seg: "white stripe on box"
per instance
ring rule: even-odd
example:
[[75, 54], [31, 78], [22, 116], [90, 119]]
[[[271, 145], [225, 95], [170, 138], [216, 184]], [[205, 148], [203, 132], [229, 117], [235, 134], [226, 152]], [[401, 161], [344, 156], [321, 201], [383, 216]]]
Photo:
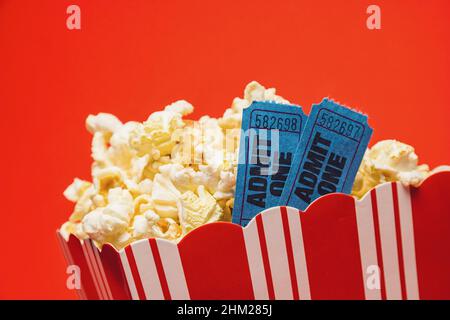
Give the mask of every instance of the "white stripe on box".
[[386, 299], [401, 300], [402, 296], [400, 278], [398, 254], [396, 235], [394, 208], [392, 193], [392, 185], [388, 183], [376, 189], [376, 195], [378, 211], [379, 224], [382, 252], [383, 263], [386, 291]]
[[92, 278], [94, 283], [95, 288], [98, 296], [100, 300], [104, 300], [104, 298], [98, 282], [98, 279], [94, 271], [91, 261], [86, 244], [88, 240], [81, 240], [81, 245], [86, 262]]
[[161, 285], [156, 266], [149, 242], [148, 240], [144, 240], [131, 244], [132, 252], [134, 256], [139, 274], [145, 294], [147, 299], [154, 300], [164, 300], [164, 297]]
[[293, 300], [293, 295], [287, 253], [280, 207], [279, 207], [269, 209], [262, 214], [262, 220], [264, 227], [265, 237], [267, 245], [268, 256], [272, 277], [275, 296], [275, 299], [288, 300]]
[[92, 250], [94, 254], [95, 260], [99, 270], [102, 281], [104, 285], [107, 296], [107, 299], [112, 300], [113, 300], [112, 292], [111, 291], [103, 266], [101, 259], [99, 255], [99, 251], [97, 247], [95, 245], [93, 241], [90, 242], [90, 243]]
[[[79, 268], [74, 262], [74, 261], [67, 243], [63, 236], [62, 236], [60, 232], [58, 232], [58, 238], [60, 242], [65, 258], [69, 265], [73, 266], [77, 266]], [[83, 300], [87, 300], [82, 281], [81, 283], [80, 281], [80, 287], [77, 291], [80, 299]]]
[[257, 226], [255, 218], [244, 228], [243, 232], [248, 261], [252, 284], [253, 288], [254, 296], [256, 300], [269, 300], [267, 282], [265, 275], [264, 267], [261, 250]]
[[100, 273], [98, 265], [97, 265], [94, 252], [92, 248], [92, 240], [86, 240], [85, 245], [86, 243], [86, 249], [88, 253], [90, 260], [90, 262], [93, 268], [100, 289], [102, 294], [102, 299], [107, 301], [108, 297], [103, 280]]
[[397, 190], [398, 200], [401, 231], [401, 237], [403, 253], [405, 280], [407, 299], [412, 300], [419, 300], [419, 294], [416, 259], [415, 252], [414, 233], [412, 213], [412, 205], [409, 187], [404, 187], [401, 183], [397, 182]]
[[371, 269], [374, 265], [380, 271], [377, 258], [376, 240], [374, 228], [374, 223], [371, 197], [369, 192], [362, 200], [355, 200], [355, 204], [357, 225], [362, 269], [364, 285], [365, 295], [366, 300], [381, 300], [381, 288], [371, 287], [368, 283], [369, 277], [373, 277], [373, 272]]
[[291, 240], [297, 283], [299, 294], [300, 300], [311, 300], [311, 296], [309, 282], [307, 267], [306, 256], [304, 246], [299, 210], [291, 207], [286, 207], [289, 226], [291, 236]]
[[162, 264], [164, 272], [167, 282], [171, 298], [171, 299], [176, 300], [189, 300], [190, 298], [184, 271], [181, 260], [178, 247], [177, 245], [169, 241], [162, 239], [156, 239], [156, 241]]
[[130, 293], [133, 300], [139, 300], [139, 298], [134, 280], [132, 274], [128, 260], [126, 254], [125, 249], [123, 249], [119, 251], [119, 255], [125, 275]]

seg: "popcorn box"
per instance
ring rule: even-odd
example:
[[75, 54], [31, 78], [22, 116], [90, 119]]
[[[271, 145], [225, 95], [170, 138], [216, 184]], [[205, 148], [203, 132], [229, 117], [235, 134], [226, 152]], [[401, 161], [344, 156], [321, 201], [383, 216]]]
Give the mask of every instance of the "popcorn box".
[[340, 299], [450, 299], [450, 171], [448, 166], [425, 180], [419, 188], [405, 187], [399, 183], [388, 183], [378, 186], [360, 200], [344, 194], [330, 194], [317, 199], [303, 212], [290, 207], [274, 207], [261, 212], [244, 228], [233, 223], [218, 222], [205, 225], [193, 230], [177, 244], [161, 239], [147, 239], [136, 242], [119, 251], [105, 244], [100, 252], [91, 240], [81, 241], [72, 235], [67, 241], [57, 232], [67, 263], [80, 267], [81, 287], [77, 290], [81, 299]]

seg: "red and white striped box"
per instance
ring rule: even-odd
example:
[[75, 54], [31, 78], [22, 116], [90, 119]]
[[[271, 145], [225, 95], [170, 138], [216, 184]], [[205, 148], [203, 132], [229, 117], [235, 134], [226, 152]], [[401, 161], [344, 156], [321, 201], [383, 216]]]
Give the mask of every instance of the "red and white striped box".
[[81, 241], [72, 235], [67, 242], [58, 234], [68, 265], [77, 265], [81, 272], [81, 287], [78, 292], [81, 299], [335, 299], [450, 299], [450, 170], [431, 175], [419, 188], [408, 188], [399, 183], [389, 183], [378, 186], [361, 200], [342, 194], [332, 194], [319, 198], [304, 212], [288, 207], [271, 208], [256, 216], [246, 228], [234, 224], [222, 222], [207, 224], [192, 231], [177, 245], [162, 239], [140, 240], [119, 251], [107, 244], [99, 251], [90, 240]]

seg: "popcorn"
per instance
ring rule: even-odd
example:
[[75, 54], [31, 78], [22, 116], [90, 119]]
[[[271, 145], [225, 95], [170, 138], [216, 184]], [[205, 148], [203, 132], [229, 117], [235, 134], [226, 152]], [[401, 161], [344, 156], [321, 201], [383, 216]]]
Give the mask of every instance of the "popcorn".
[[149, 179], [145, 179], [140, 182], [139, 181], [138, 188], [138, 192], [141, 194], [151, 194], [152, 190], [152, 185], [153, 187], [152, 181]]
[[89, 187], [84, 190], [77, 201], [75, 205], [74, 210], [72, 214], [69, 219], [70, 221], [75, 222], [79, 222], [84, 216], [86, 214], [94, 208], [95, 208], [95, 204], [94, 200], [97, 199], [97, 202], [100, 202], [98, 198], [97, 196], [96, 198], [96, 191], [93, 185], [91, 184], [90, 183]]
[[153, 184], [153, 191], [151, 197], [156, 212], [160, 217], [176, 219], [178, 216], [179, 210], [181, 206], [180, 202], [180, 198], [181, 194], [173, 184], [171, 180], [161, 174], [157, 174], [154, 179]]
[[109, 190], [108, 195], [108, 205], [96, 208], [85, 216], [81, 222], [82, 223], [83, 231], [92, 239], [100, 243], [110, 242], [114, 244], [116, 242], [123, 243], [129, 241], [124, 238], [119, 239], [125, 232], [128, 227], [132, 216], [134, 212], [133, 199], [129, 191], [121, 188], [114, 188]]
[[273, 101], [281, 103], [288, 103], [290, 102], [281, 97], [276, 95], [276, 88], [271, 88], [267, 89], [255, 81], [251, 81], [246, 87], [244, 93], [244, 99], [236, 97], [233, 101], [231, 108], [227, 109], [221, 119], [219, 119], [219, 123], [222, 128], [229, 128], [227, 129], [235, 128], [240, 129], [241, 125], [242, 115], [242, 110], [250, 105], [254, 101]]
[[206, 191], [204, 186], [199, 186], [196, 193], [189, 191], [185, 192], [181, 197], [183, 205], [183, 209], [181, 217], [182, 225], [182, 229], [184, 234], [199, 226], [209, 222], [219, 221], [223, 213], [222, 210], [213, 197]]
[[172, 137], [174, 132], [178, 129], [183, 128], [184, 123], [181, 117], [188, 114], [193, 111], [193, 107], [185, 101], [179, 101], [166, 107], [164, 111], [156, 112], [150, 115], [147, 121], [142, 124], [139, 124], [131, 134], [131, 145], [137, 152], [141, 156], [147, 154], [156, 160], [160, 157], [170, 155], [176, 143]]
[[111, 166], [101, 169], [93, 167], [93, 172], [95, 189], [102, 194], [106, 192], [106, 194], [110, 188], [120, 187], [124, 185], [125, 176], [122, 170], [115, 166]]
[[221, 171], [220, 174], [220, 179], [217, 185], [217, 190], [214, 194], [214, 198], [220, 200], [227, 199], [231, 199], [234, 195], [235, 186], [236, 180], [236, 173], [234, 170], [233, 172], [227, 171]]
[[94, 134], [98, 132], [103, 133], [113, 133], [117, 130], [122, 126], [122, 122], [118, 118], [113, 115], [105, 113], [100, 113], [97, 115], [89, 115], [86, 120], [86, 128], [90, 133]]
[[166, 164], [159, 167], [159, 170], [163, 176], [169, 178], [176, 188], [183, 191], [195, 189], [195, 177], [196, 173], [194, 169], [190, 167], [184, 167], [183, 165], [176, 163], [169, 163], [171, 164]]
[[88, 237], [84, 232], [82, 229], [82, 225], [79, 223], [75, 223], [71, 221], [67, 221], [61, 226], [60, 231], [63, 237], [67, 242], [71, 233], [72, 234], [73, 234], [80, 239], [87, 239]]
[[96, 208], [85, 216], [82, 221], [83, 231], [92, 239], [100, 243], [108, 242], [109, 241], [113, 242], [116, 240], [113, 238], [120, 236], [126, 229], [128, 225], [127, 222], [113, 215], [110, 215], [104, 212], [103, 208]]
[[385, 140], [377, 143], [371, 149], [367, 149], [354, 183], [352, 194], [357, 197], [360, 198], [370, 190], [379, 184], [386, 182], [399, 181], [405, 185], [417, 186], [430, 174], [428, 165], [418, 165], [418, 157], [415, 153], [413, 147], [395, 140]]
[[217, 221], [230, 221], [234, 200], [241, 119], [242, 110], [250, 105], [253, 100], [271, 100], [283, 103], [289, 102], [276, 94], [275, 89], [266, 89], [257, 82], [252, 82], [246, 86], [243, 98], [235, 98], [231, 106], [219, 120], [205, 115], [197, 121], [187, 120], [183, 118], [193, 112], [193, 106], [184, 100], [177, 101], [165, 107], [163, 111], [154, 112], [143, 123], [132, 121], [123, 123], [114, 115], [103, 113], [88, 116], [86, 120], [86, 128], [93, 135], [91, 149], [92, 157], [94, 161], [92, 167], [92, 183], [77, 179], [64, 191], [65, 197], [76, 204], [69, 220], [60, 229], [65, 238], [72, 234], [81, 239], [91, 238], [99, 248], [105, 243], [110, 243], [119, 249], [130, 243], [139, 239], [154, 237], [177, 241], [190, 231], [206, 223]]
[[[132, 121], [126, 123], [121, 127], [115, 131], [108, 142], [110, 146], [107, 152], [107, 158], [108, 162], [107, 165], [113, 165], [117, 166], [123, 170], [127, 172], [132, 169], [133, 159], [137, 156], [137, 152], [131, 148], [130, 141], [130, 137], [140, 124]], [[132, 171], [129, 175], [133, 175]], [[146, 155], [147, 159], [150, 156]]]
[[133, 237], [136, 239], [155, 237], [162, 238], [170, 240], [177, 240], [181, 234], [181, 230], [178, 224], [173, 219], [167, 218], [160, 218], [153, 210], [147, 210], [143, 215], [139, 215], [135, 217], [133, 224]]
[[153, 202], [149, 194], [142, 194], [135, 198], [133, 202], [134, 212], [135, 215], [142, 214], [147, 210], [154, 208]]
[[67, 187], [63, 194], [69, 200], [73, 202], [77, 202], [81, 197], [86, 190], [87, 189], [92, 185], [91, 183], [77, 178], [75, 178], [72, 184]]

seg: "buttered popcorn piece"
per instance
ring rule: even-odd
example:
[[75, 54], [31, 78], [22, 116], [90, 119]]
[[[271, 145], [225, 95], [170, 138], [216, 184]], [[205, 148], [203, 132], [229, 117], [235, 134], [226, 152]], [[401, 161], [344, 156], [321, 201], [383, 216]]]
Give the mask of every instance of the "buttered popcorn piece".
[[190, 231], [206, 223], [217, 221], [230, 221], [234, 198], [242, 110], [250, 105], [253, 100], [270, 100], [282, 103], [289, 102], [276, 94], [275, 89], [267, 89], [255, 81], [245, 87], [243, 98], [234, 98], [231, 108], [226, 110], [222, 118], [217, 119], [207, 116], [202, 117], [197, 121], [187, 120], [183, 117], [193, 112], [193, 106], [184, 100], [180, 100], [165, 107], [163, 111], [154, 112], [143, 123], [132, 121], [123, 123], [114, 115], [103, 113], [88, 116], [86, 120], [86, 128], [93, 135], [91, 149], [92, 157], [94, 161], [92, 167], [92, 183], [77, 179], [65, 190], [64, 194], [68, 200], [75, 202], [75, 207], [69, 221], [61, 226], [61, 233], [66, 239], [71, 233], [81, 239], [91, 238], [99, 248], [105, 243], [110, 243], [119, 249], [130, 243], [139, 239], [154, 237], [177, 241]]
[[156, 212], [160, 217], [167, 218], [177, 219], [181, 207], [180, 200], [181, 193], [173, 184], [171, 180], [161, 174], [157, 174], [153, 182], [153, 191], [151, 197], [154, 207]]
[[181, 197], [183, 205], [183, 209], [180, 217], [182, 222], [183, 233], [185, 234], [195, 228], [209, 222], [219, 221], [224, 212], [217, 203], [215, 198], [205, 190], [205, 186], [199, 186], [196, 193], [189, 191], [183, 194]]
[[168, 106], [162, 111], [156, 112], [150, 115], [148, 119], [144, 123], [137, 126], [133, 132], [130, 140], [133, 148], [140, 155], [148, 154], [155, 160], [162, 156], [170, 155], [172, 150], [176, 144], [176, 141], [172, 138], [175, 131], [184, 127], [183, 116], [192, 113], [193, 109], [192, 105], [185, 101], [178, 101]]
[[242, 117], [242, 110], [250, 105], [254, 101], [274, 101], [280, 103], [290, 103], [280, 96], [276, 95], [276, 88], [271, 88], [267, 89], [255, 81], [251, 81], [246, 87], [244, 91], [244, 98], [236, 97], [233, 101], [231, 108], [227, 108], [223, 116], [219, 121], [220, 125], [224, 128], [233, 129], [231, 128], [236, 128], [240, 129], [241, 125]]
[[418, 158], [413, 147], [395, 140], [385, 140], [379, 142], [369, 149], [366, 152], [358, 172], [353, 187], [352, 194], [360, 198], [371, 189], [384, 182], [400, 181], [404, 185], [418, 186], [430, 173], [428, 165], [425, 164], [421, 165], [418, 164]]

